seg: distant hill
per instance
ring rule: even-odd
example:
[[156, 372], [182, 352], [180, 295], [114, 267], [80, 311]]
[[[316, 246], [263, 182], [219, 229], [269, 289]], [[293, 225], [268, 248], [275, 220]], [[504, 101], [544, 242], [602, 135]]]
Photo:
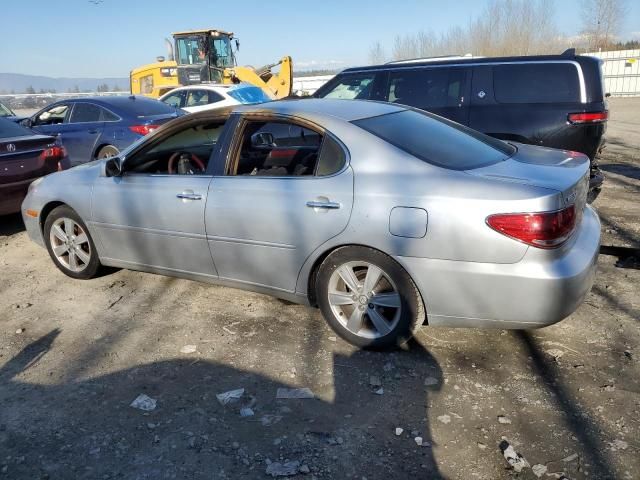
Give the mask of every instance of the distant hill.
[[107, 85], [110, 90], [117, 86], [120, 90], [129, 90], [129, 79], [125, 77], [89, 78], [58, 78], [10, 73], [0, 73], [0, 93], [25, 93], [30, 86], [37, 92], [43, 91], [54, 91], [60, 93], [71, 91], [79, 91], [84, 92], [97, 90], [99, 85]]

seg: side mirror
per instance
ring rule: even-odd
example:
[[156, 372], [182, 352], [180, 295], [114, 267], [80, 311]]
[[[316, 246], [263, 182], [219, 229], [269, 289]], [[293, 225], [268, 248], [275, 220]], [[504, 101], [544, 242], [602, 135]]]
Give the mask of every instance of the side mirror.
[[113, 177], [120, 176], [122, 172], [121, 168], [120, 159], [117, 157], [111, 157], [104, 160], [101, 165], [101, 176], [106, 177]]
[[19, 124], [25, 127], [30, 128], [33, 126], [33, 122], [31, 118], [25, 118], [19, 122]]
[[270, 149], [276, 146], [274, 137], [272, 133], [266, 132], [260, 132], [252, 135], [251, 138], [251, 147], [258, 149]]

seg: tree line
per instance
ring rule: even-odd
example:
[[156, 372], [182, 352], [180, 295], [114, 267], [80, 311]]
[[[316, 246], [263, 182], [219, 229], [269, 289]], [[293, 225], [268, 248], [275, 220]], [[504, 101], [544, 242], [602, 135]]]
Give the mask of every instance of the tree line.
[[553, 3], [549, 0], [493, 0], [485, 8], [480, 16], [470, 20], [465, 27], [453, 26], [440, 35], [428, 30], [402, 35], [396, 35], [391, 45], [375, 42], [369, 49], [369, 61], [373, 64], [383, 63], [387, 61], [451, 55], [498, 56], [548, 54], [560, 53], [567, 48], [575, 48], [580, 53], [606, 50], [639, 48], [640, 41], [621, 42], [618, 37], [627, 13], [627, 0], [583, 0], [580, 18], [582, 27], [579, 35], [572, 37], [562, 35], [555, 24]]

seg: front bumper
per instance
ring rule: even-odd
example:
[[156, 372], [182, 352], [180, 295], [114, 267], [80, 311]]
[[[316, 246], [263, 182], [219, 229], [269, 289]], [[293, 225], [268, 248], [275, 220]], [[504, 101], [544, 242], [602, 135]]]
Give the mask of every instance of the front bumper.
[[581, 223], [569, 243], [557, 250], [545, 250], [529, 247], [522, 260], [513, 264], [494, 264], [420, 258], [396, 257], [414, 280], [424, 300], [429, 324], [451, 327], [477, 327], [523, 329], [543, 327], [560, 321], [574, 312], [582, 302], [593, 285], [600, 242], [600, 221], [594, 210], [586, 205]]
[[[44, 248], [45, 246], [42, 234], [40, 219], [41, 210], [39, 211], [40, 206], [34, 205], [31, 198], [28, 194], [22, 203], [21, 212], [23, 221], [28, 235], [30, 239], [39, 245]], [[30, 210], [28, 209], [38, 211], [38, 217], [33, 217], [26, 214], [26, 210]]]

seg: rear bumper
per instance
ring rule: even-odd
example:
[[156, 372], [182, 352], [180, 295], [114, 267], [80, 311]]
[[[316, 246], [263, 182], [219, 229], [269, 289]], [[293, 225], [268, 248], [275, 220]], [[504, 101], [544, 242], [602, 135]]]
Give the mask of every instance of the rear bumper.
[[10, 214], [19, 212], [23, 201], [27, 194], [29, 185], [35, 179], [31, 178], [23, 181], [7, 184], [0, 184], [0, 215]]
[[477, 327], [523, 329], [543, 327], [560, 321], [574, 312], [591, 289], [594, 279], [600, 243], [600, 222], [594, 210], [587, 205], [580, 227], [570, 242], [557, 251], [547, 251], [530, 247], [521, 261], [513, 264], [494, 264], [402, 257], [396, 258], [405, 268], [416, 283], [426, 304], [428, 324], [452, 327]]

